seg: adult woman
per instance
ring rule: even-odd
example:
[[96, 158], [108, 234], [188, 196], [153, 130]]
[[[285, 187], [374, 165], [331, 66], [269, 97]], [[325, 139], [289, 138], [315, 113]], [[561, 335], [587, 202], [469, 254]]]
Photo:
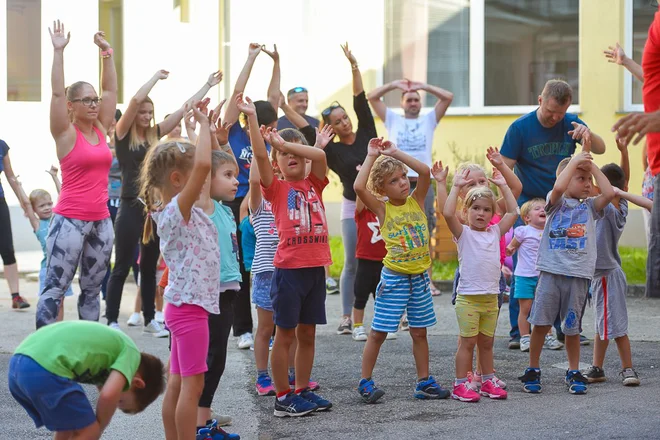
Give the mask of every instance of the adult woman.
[[341, 212], [342, 239], [345, 253], [344, 265], [340, 279], [340, 290], [342, 301], [342, 318], [336, 334], [352, 334], [351, 313], [354, 301], [354, 288], [357, 266], [355, 255], [357, 236], [356, 224], [354, 219], [356, 195], [353, 185], [358, 172], [357, 167], [363, 163], [367, 153], [367, 147], [370, 139], [377, 137], [375, 123], [364, 91], [361, 74], [356, 59], [349, 49], [347, 43], [342, 48], [346, 57], [349, 61], [352, 69], [352, 79], [354, 100], [353, 104], [358, 120], [358, 128], [354, 133], [352, 122], [343, 107], [336, 102], [322, 112], [324, 124], [330, 124], [339, 140], [330, 142], [325, 149], [329, 168], [339, 176], [343, 189]]
[[[179, 124], [186, 110], [186, 104], [158, 124], [154, 124], [154, 106], [148, 94], [158, 81], [167, 79], [169, 72], [160, 69], [137, 92], [130, 101], [124, 113], [117, 123], [115, 131], [115, 148], [122, 174], [121, 201], [115, 223], [115, 263], [108, 284], [106, 303], [106, 318], [109, 326], [119, 330], [118, 318], [124, 282], [133, 263], [135, 246], [139, 241], [146, 216], [144, 205], [138, 198], [139, 190], [138, 175], [148, 149], [156, 145], [162, 133], [168, 133]], [[140, 291], [144, 321], [144, 332], [152, 334], [156, 337], [168, 337], [168, 332], [155, 319], [156, 272], [159, 253], [159, 242], [156, 238], [146, 245], [140, 243]], [[189, 101], [202, 99], [210, 89], [221, 81], [222, 73], [218, 71], [211, 74], [205, 84]]]
[[63, 53], [71, 34], [65, 34], [63, 25], [57, 20], [52, 33], [49, 29], [54, 50], [54, 55], [51, 75], [52, 91], [50, 115], [50, 129], [55, 142], [62, 175], [62, 190], [55, 208], [47, 239], [47, 269], [45, 285], [37, 306], [36, 319], [37, 328], [55, 322], [62, 299], [71, 282], [80, 261], [80, 296], [78, 302], [78, 314], [81, 319], [98, 321], [100, 312], [98, 296], [110, 257], [113, 241], [112, 224], [107, 206], [108, 196], [108, 173], [113, 159], [105, 138], [114, 117], [117, 97], [117, 79], [110, 44], [105, 40], [103, 32], [96, 32], [94, 41], [101, 51], [102, 63], [101, 100], [91, 84], [79, 81], [64, 89]]

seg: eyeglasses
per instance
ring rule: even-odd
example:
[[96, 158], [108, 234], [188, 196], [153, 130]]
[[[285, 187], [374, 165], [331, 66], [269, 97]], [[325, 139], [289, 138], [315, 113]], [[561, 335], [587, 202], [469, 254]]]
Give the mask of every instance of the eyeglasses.
[[336, 101], [334, 101], [334, 102], [322, 112], [322, 116], [326, 117], [330, 115], [334, 109], [341, 108], [343, 107]]
[[297, 87], [290, 89], [287, 94], [287, 98], [288, 97], [296, 93], [307, 93], [308, 91], [306, 88], [302, 87]]
[[70, 101], [73, 102], [81, 102], [84, 106], [89, 107], [91, 107], [93, 103], [95, 105], [93, 106], [98, 106], [102, 100], [102, 98], [93, 98], [85, 97], [87, 98], [78, 99], [74, 99]]

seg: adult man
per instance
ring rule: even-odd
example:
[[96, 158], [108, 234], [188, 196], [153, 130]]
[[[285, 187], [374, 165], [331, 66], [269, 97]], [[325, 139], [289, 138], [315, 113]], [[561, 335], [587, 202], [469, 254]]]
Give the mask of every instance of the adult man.
[[[453, 99], [453, 93], [439, 87], [403, 79], [391, 82], [372, 91], [367, 97], [373, 109], [384, 123], [387, 130], [389, 139], [397, 145], [399, 149], [428, 165], [432, 165], [432, 148], [434, 131]], [[429, 236], [433, 233], [436, 224], [435, 209], [435, 191], [431, 187], [426, 195], [424, 209], [428, 220]], [[396, 89], [402, 90], [401, 107], [404, 112], [402, 116], [389, 109], [381, 99], [386, 93]], [[422, 105], [420, 90], [430, 93], [438, 99], [432, 111], [420, 117]], [[410, 169], [408, 175], [411, 186], [411, 190], [415, 188], [418, 175], [414, 170]], [[432, 285], [432, 295], [439, 295], [439, 291]]]
[[[305, 114], [308, 108], [308, 101], [309, 101], [307, 88], [302, 87], [294, 87], [287, 92], [287, 101], [288, 105], [305, 119], [313, 127], [318, 128], [320, 121], [317, 119]], [[286, 116], [281, 116], [277, 122], [277, 129], [281, 130], [285, 128], [289, 128], [298, 129]]]
[[[591, 132], [584, 122], [575, 115], [566, 113], [572, 101], [572, 87], [563, 80], [551, 80], [546, 83], [538, 101], [540, 107], [514, 121], [507, 131], [501, 147], [501, 153], [508, 166], [514, 169], [523, 186], [522, 192], [518, 200], [519, 206], [528, 200], [537, 197], [544, 199], [554, 186], [557, 166], [561, 160], [572, 155], [575, 151], [577, 142], [584, 143], [590, 139], [592, 153], [601, 154], [605, 152], [605, 143], [601, 137]], [[509, 311], [511, 327], [509, 348], [519, 348], [520, 333], [517, 324], [519, 310], [518, 303], [514, 296], [515, 285], [513, 285], [509, 299]]]

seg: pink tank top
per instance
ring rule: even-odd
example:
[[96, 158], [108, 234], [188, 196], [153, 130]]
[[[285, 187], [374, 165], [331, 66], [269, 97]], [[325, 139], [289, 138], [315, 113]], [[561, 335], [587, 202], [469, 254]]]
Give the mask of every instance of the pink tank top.
[[62, 177], [62, 189], [54, 212], [68, 218], [86, 221], [98, 221], [110, 217], [107, 205], [108, 199], [108, 176], [112, 161], [112, 154], [102, 132], [94, 126], [93, 128], [99, 139], [99, 143], [95, 145], [90, 144], [75, 125], [76, 133], [76, 141], [74, 147], [60, 162]]

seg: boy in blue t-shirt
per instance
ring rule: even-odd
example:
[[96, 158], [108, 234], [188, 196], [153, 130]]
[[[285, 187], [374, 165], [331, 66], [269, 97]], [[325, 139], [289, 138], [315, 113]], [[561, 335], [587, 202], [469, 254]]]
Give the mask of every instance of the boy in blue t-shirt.
[[[602, 217], [603, 210], [614, 197], [614, 190], [606, 177], [594, 163], [589, 153], [583, 152], [569, 158], [562, 160], [557, 169], [557, 179], [552, 190], [548, 195], [546, 208], [547, 218], [538, 253], [537, 268], [540, 272], [535, 299], [529, 319], [533, 327], [530, 342], [530, 365], [519, 379], [524, 383], [524, 392], [539, 393], [541, 389], [540, 355], [546, 335], [558, 314], [561, 318], [569, 367], [565, 377], [570, 394], [585, 394], [587, 390], [587, 380], [579, 371], [581, 321], [585, 307], [591, 279], [594, 273], [597, 255], [596, 244], [596, 220]], [[592, 175], [596, 180], [601, 192], [597, 197], [589, 197], [593, 187]]]

